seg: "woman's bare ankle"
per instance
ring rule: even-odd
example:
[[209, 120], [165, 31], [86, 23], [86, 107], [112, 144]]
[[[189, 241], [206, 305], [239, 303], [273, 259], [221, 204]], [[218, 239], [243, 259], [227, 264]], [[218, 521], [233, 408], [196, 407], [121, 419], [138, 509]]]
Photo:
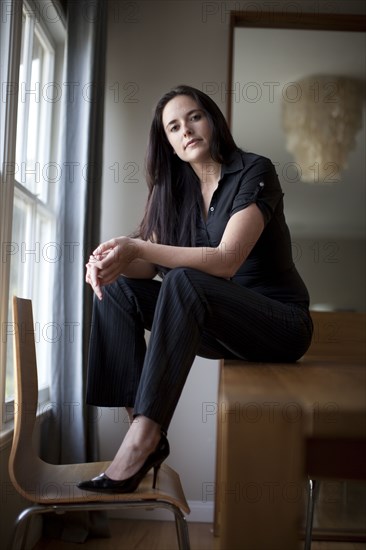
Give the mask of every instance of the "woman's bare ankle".
[[134, 419], [120, 447], [110, 465], [106, 470], [106, 474], [113, 479], [125, 479], [134, 474], [143, 464], [151, 452], [155, 450], [161, 438], [161, 426], [147, 417], [137, 415]]
[[133, 421], [127, 434], [135, 444], [145, 447], [145, 446], [150, 447], [151, 445], [155, 447], [158, 443], [160, 439], [161, 435], [161, 426], [157, 423], [151, 419], [142, 415], [137, 415], [139, 416], [134, 417]]

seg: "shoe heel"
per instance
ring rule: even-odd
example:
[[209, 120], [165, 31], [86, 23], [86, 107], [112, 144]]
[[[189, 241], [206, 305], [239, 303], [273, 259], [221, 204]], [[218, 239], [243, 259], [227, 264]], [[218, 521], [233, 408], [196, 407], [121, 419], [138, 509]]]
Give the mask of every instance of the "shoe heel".
[[155, 489], [156, 487], [157, 475], [161, 465], [161, 463], [159, 464], [154, 466], [153, 477], [153, 481], [152, 488]]

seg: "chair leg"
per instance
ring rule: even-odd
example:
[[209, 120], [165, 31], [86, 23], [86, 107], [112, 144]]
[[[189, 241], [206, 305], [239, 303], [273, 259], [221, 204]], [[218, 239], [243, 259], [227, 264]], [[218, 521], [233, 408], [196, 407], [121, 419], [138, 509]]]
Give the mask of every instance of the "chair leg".
[[9, 543], [9, 550], [23, 550], [25, 547], [28, 532], [31, 519], [31, 515], [27, 509], [20, 514], [17, 518], [14, 526], [13, 535]]
[[[50, 506], [40, 505], [35, 505], [22, 511], [17, 518], [13, 533], [13, 537], [9, 545], [9, 550], [24, 550], [28, 525], [32, 515], [37, 514], [43, 514], [49, 512], [64, 512], [70, 510], [90, 510], [101, 509], [100, 503], [90, 503], [89, 505], [83, 504], [69, 505], [54, 505]], [[190, 550], [190, 544], [188, 526], [184, 515], [178, 507], [170, 502], [158, 501], [139, 501], [115, 503], [102, 507], [106, 509], [118, 509], [125, 507], [163, 508], [167, 508], [174, 513], [177, 537], [179, 550]]]
[[316, 493], [318, 489], [319, 485], [319, 481], [309, 479], [308, 488], [308, 499], [307, 512], [305, 534], [305, 541], [304, 550], [311, 550], [312, 538], [313, 521], [314, 517], [314, 512], [316, 497]]
[[25, 547], [29, 527], [32, 516], [38, 514], [45, 514], [43, 513], [54, 511], [54, 506], [50, 506], [38, 505], [36, 504], [28, 508], [27, 508], [20, 513], [16, 519], [13, 531], [13, 535], [9, 543], [9, 550], [23, 550]]
[[188, 526], [185, 517], [179, 508], [175, 508], [174, 511], [176, 529], [178, 542], [179, 550], [190, 550], [190, 544]]

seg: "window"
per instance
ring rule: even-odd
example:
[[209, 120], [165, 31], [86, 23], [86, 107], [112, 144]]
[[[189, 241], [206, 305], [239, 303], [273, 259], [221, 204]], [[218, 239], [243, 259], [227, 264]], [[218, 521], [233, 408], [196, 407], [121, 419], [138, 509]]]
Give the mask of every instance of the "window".
[[[14, 393], [13, 372], [13, 328], [11, 304], [13, 294], [32, 299], [34, 314], [34, 331], [36, 343], [43, 342], [37, 349], [39, 388], [43, 401], [47, 396], [47, 389], [49, 384], [50, 346], [57, 336], [57, 326], [52, 320], [52, 283], [58, 257], [58, 247], [55, 241], [55, 228], [56, 224], [55, 205], [57, 190], [57, 157], [59, 138], [60, 99], [58, 95], [52, 95], [52, 91], [58, 89], [55, 84], [55, 71], [61, 75], [64, 55], [64, 32], [60, 33], [61, 19], [49, 1], [35, 3], [24, 2], [22, 11], [21, 33], [13, 47], [20, 47], [20, 57], [18, 79], [16, 86], [18, 94], [14, 158], [4, 159], [3, 178], [11, 180], [12, 192], [8, 200], [7, 211], [10, 218], [8, 235], [2, 235], [2, 262], [7, 264], [7, 288], [1, 290], [8, 298], [7, 320], [3, 322], [2, 341], [4, 348], [6, 377], [2, 372], [4, 387], [2, 392], [8, 405], [5, 410], [10, 411]], [[10, 121], [15, 125], [15, 120], [9, 112]], [[58, 35], [53, 36], [56, 22]], [[3, 423], [8, 419], [5, 413]]]

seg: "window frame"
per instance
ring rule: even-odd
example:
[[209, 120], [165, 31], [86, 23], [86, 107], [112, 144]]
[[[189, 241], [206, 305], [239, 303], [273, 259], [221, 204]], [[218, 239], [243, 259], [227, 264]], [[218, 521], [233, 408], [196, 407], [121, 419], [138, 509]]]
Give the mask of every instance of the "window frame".
[[[56, 220], [55, 207], [55, 194], [46, 180], [46, 191], [38, 197], [36, 193], [32, 193], [16, 176], [16, 152], [18, 97], [11, 91], [18, 88], [20, 94], [20, 68], [23, 18], [27, 17], [32, 21], [25, 23], [28, 27], [27, 33], [32, 32], [48, 51], [48, 73], [42, 77], [46, 83], [54, 81], [62, 74], [65, 57], [66, 27], [65, 15], [59, 0], [26, 0], [15, 2], [10, 18], [9, 28], [7, 29], [8, 53], [8, 65], [5, 69], [6, 85], [14, 87], [7, 90], [6, 105], [1, 106], [1, 115], [6, 117], [5, 128], [2, 137], [2, 164], [0, 171], [2, 188], [0, 192], [2, 204], [0, 208], [2, 219], [0, 227], [2, 250], [0, 290], [2, 298], [0, 307], [1, 325], [0, 352], [0, 388], [2, 404], [0, 410], [0, 432], [5, 433], [12, 429], [14, 399], [6, 399], [6, 366], [7, 340], [10, 335], [7, 334], [10, 281], [10, 261], [6, 261], [7, 248], [12, 242], [13, 209], [17, 198], [28, 204], [33, 211], [33, 237], [37, 236], [37, 224], [43, 225], [41, 219], [48, 218], [53, 220], [53, 240], [54, 240]], [[43, 125], [49, 133], [50, 139], [40, 158], [36, 158], [42, 167], [48, 162], [57, 161], [60, 148], [59, 143], [60, 133], [54, 130], [59, 126], [61, 111], [61, 100], [57, 103], [50, 101], [49, 108], [45, 109]], [[39, 402], [43, 403], [49, 399], [49, 386], [39, 388]], [[32, 284], [33, 273], [29, 273], [28, 289]], [[33, 50], [27, 56], [32, 60]], [[22, 160], [24, 160], [24, 142]]]

